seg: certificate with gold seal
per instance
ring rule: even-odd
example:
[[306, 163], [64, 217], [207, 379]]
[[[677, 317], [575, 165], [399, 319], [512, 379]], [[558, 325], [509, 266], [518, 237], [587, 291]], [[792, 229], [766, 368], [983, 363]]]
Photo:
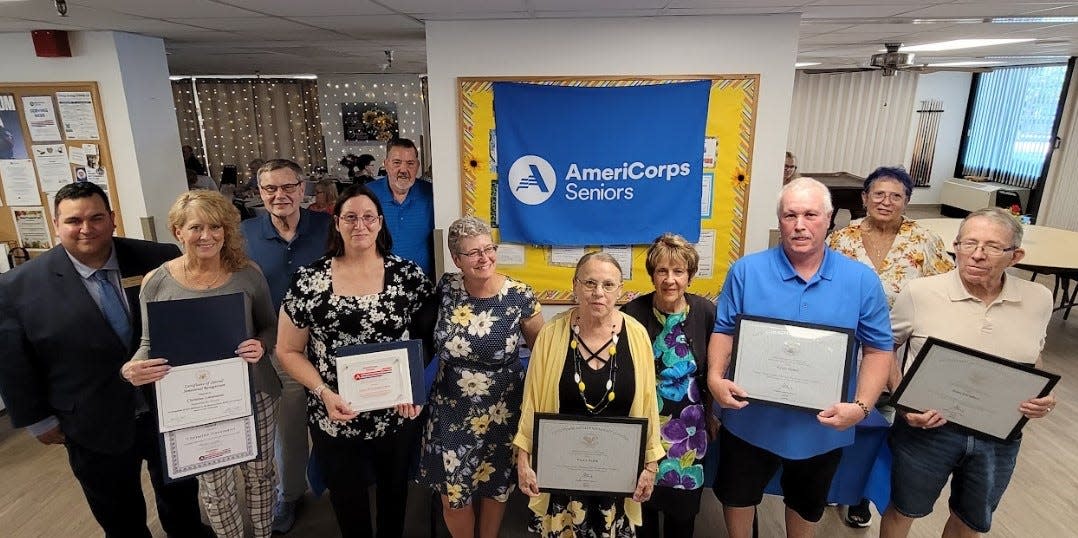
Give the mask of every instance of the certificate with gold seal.
[[540, 491], [546, 493], [561, 493], [626, 497], [633, 495], [642, 469], [648, 421], [642, 418], [598, 417], [544, 413], [536, 413], [534, 422], [532, 464]]
[[746, 400], [815, 412], [825, 409], [838, 402], [849, 402], [852, 395], [847, 394], [856, 349], [853, 329], [747, 315], [738, 315], [736, 323], [730, 369], [731, 380], [748, 393]]

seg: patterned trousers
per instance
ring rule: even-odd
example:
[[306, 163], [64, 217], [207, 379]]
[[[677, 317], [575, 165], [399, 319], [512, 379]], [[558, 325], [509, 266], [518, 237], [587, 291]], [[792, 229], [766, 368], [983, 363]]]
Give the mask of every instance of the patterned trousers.
[[278, 400], [262, 392], [256, 392], [255, 403], [255, 414], [259, 453], [256, 459], [233, 466], [208, 472], [198, 475], [199, 494], [213, 531], [221, 538], [240, 538], [244, 537], [243, 522], [237, 492], [237, 470], [243, 473], [245, 488], [247, 509], [251, 518], [256, 538], [267, 538], [271, 536], [271, 525], [275, 499], [276, 473], [274, 463], [274, 439], [276, 431], [276, 415]]

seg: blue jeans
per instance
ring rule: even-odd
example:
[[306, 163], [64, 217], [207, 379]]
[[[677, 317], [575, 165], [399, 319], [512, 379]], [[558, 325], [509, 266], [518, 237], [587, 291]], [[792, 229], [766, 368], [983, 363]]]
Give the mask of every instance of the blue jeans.
[[986, 533], [990, 530], [993, 512], [997, 507], [1013, 473], [1021, 441], [1004, 442], [968, 434], [950, 425], [926, 430], [911, 427], [901, 418], [897, 418], [891, 433], [890, 444], [893, 453], [891, 505], [900, 513], [908, 517], [919, 518], [929, 514], [947, 479], [952, 475], [949, 505], [952, 512], [966, 525], [977, 532]]

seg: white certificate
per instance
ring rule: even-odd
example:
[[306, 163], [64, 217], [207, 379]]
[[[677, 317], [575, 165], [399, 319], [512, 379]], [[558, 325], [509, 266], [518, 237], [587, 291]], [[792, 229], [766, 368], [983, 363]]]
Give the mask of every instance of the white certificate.
[[168, 478], [176, 479], [218, 469], [254, 459], [258, 455], [257, 434], [254, 415], [246, 417], [163, 433]]
[[159, 431], [164, 432], [248, 416], [252, 414], [250, 377], [247, 363], [239, 357], [218, 360], [173, 367], [165, 377], [155, 383], [159, 425]]
[[733, 382], [747, 392], [749, 401], [757, 401], [818, 412], [846, 399], [845, 389], [849, 379], [853, 356], [853, 330], [743, 315], [738, 317], [731, 366]]
[[570, 415], [537, 413], [535, 417], [533, 463], [538, 485], [542, 492], [582, 493], [591, 495], [628, 496], [634, 492], [642, 469], [645, 434], [648, 422], [644, 419], [604, 417], [589, 417]]
[[353, 411], [362, 412], [393, 407], [399, 404], [412, 403], [411, 374], [407, 347], [354, 355], [337, 357], [337, 376], [339, 393]]
[[1002, 440], [1016, 439], [1027, 419], [1019, 410], [1020, 403], [1029, 399], [1046, 395], [1059, 380], [1059, 376], [1037, 369], [1032, 366], [1013, 362], [978, 351], [933, 338], [929, 338], [892, 398], [895, 405], [908, 411], [921, 412], [931, 409], [937, 410], [949, 423]]

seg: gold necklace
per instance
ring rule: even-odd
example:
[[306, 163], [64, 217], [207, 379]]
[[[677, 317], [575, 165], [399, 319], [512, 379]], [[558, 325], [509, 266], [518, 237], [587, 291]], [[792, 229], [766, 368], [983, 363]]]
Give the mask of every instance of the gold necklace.
[[[574, 354], [574, 378], [581, 398], [588, 412], [593, 415], [601, 413], [616, 397], [614, 388], [618, 367], [616, 353], [616, 348], [619, 338], [616, 332], [616, 323], [611, 325], [611, 337], [606, 343], [599, 347], [599, 351], [592, 351], [580, 337], [578, 321], [571, 326], [572, 337], [570, 346]], [[604, 394], [596, 404], [588, 402], [586, 394], [586, 385], [583, 381], [581, 375], [581, 364], [585, 364], [593, 358], [605, 364], [610, 361], [609, 371]], [[598, 355], [605, 346], [608, 353], [608, 359], [604, 360]], [[586, 360], [580, 351], [582, 346], [590, 355]]]
[[[881, 266], [885, 262], [887, 254], [893, 244], [894, 240], [897, 236], [897, 231], [893, 234], [881, 231], [871, 225], [867, 226], [862, 224], [863, 238], [862, 242], [869, 256], [874, 262], [878, 261]], [[884, 237], [877, 235], [877, 231], [883, 232]], [[889, 235], [891, 241], [885, 241]], [[863, 240], [868, 238], [868, 241]]]
[[186, 259], [182, 264], [184, 276], [185, 280], [194, 287], [203, 287], [203, 289], [210, 289], [216, 284], [223, 274], [223, 272], [219, 271], [211, 282], [207, 284], [203, 284], [190, 277], [188, 270]]

